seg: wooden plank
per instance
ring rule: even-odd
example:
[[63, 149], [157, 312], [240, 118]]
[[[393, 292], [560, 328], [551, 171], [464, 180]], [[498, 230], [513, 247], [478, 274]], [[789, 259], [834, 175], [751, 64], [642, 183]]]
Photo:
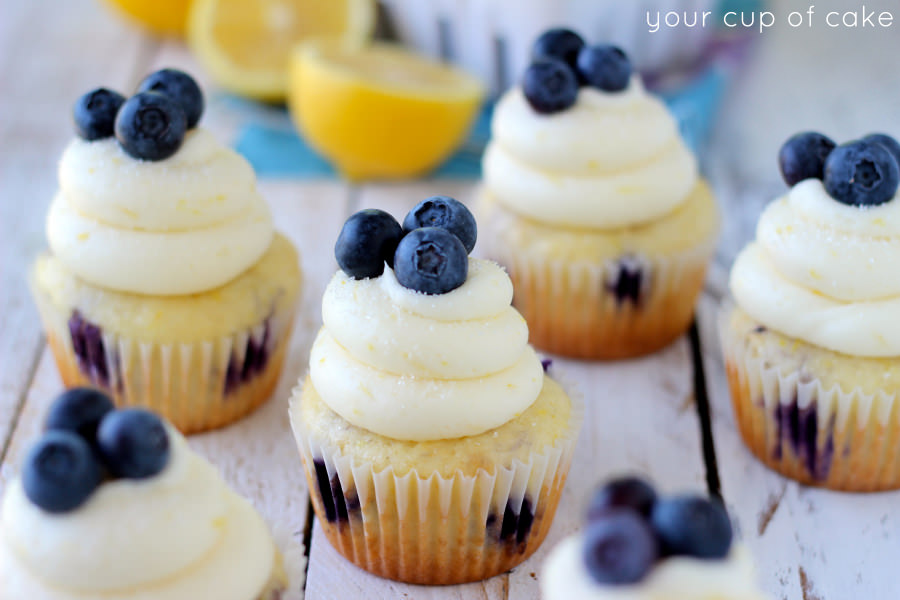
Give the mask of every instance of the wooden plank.
[[718, 306], [714, 298], [704, 297], [700, 309], [700, 324], [703, 337], [713, 416], [714, 437], [724, 498], [744, 540], [756, 559], [762, 587], [776, 598], [815, 600], [848, 598], [891, 599], [897, 597], [896, 579], [893, 575], [897, 554], [897, 541], [900, 537], [900, 492], [865, 494], [848, 494], [802, 486], [766, 468], [745, 448], [736, 426], [717, 338], [715, 317]]
[[[285, 181], [261, 181], [258, 188], [271, 205], [275, 222], [296, 244], [301, 254], [305, 277], [303, 297], [284, 371], [273, 398], [258, 411], [231, 427], [190, 438], [191, 446], [218, 466], [231, 486], [254, 503], [269, 523], [276, 541], [284, 554], [292, 588], [284, 600], [297, 600], [302, 597], [305, 563], [303, 541], [307, 519], [308, 495], [300, 461], [287, 417], [287, 400], [300, 375], [305, 372], [309, 348], [320, 321], [319, 304], [325, 284], [334, 270], [333, 258], [322, 254], [322, 248], [330, 249], [347, 211], [348, 194], [345, 186], [335, 182], [313, 182], [305, 184]], [[7, 459], [1, 467], [0, 496], [5, 481], [16, 472], [24, 450], [39, 433], [47, 406], [63, 388], [50, 355], [48, 350], [42, 356], [11, 442]]]
[[125, 29], [97, 2], [82, 0], [61, 3], [50, 0], [36, 0], [28, 2], [3, 2], [3, 28], [0, 37], [0, 81], [6, 82], [0, 102], [4, 118], [0, 120], [0, 147], [6, 148], [0, 168], [0, 186], [4, 199], [0, 204], [0, 335], [0, 449], [1, 456], [43, 345], [38, 318], [26, 286], [27, 267], [45, 246], [44, 221], [47, 207], [56, 188], [56, 165], [61, 151], [73, 134], [71, 107], [76, 98], [89, 89], [103, 85], [126, 90], [135, 67], [152, 48], [152, 44]]
[[799, 599], [803, 597], [798, 571], [802, 565], [798, 542], [794, 538], [793, 513], [788, 508], [788, 488], [794, 488], [793, 494], [797, 486], [771, 472], [755, 460], [743, 444], [735, 424], [717, 336], [715, 317], [719, 301], [706, 294], [701, 300], [698, 321], [704, 352], [713, 431], [723, 497], [742, 540], [748, 547], [756, 560], [760, 585], [775, 598]]
[[406, 213], [422, 200], [435, 195], [447, 195], [467, 204], [471, 204], [477, 190], [477, 183], [472, 180], [465, 179], [442, 178], [407, 181], [400, 183], [383, 182], [366, 184], [356, 189], [354, 197], [353, 211], [365, 208], [379, 208], [390, 213], [402, 223]]
[[509, 599], [539, 599], [538, 583], [541, 567], [552, 547], [564, 537], [583, 528], [585, 504], [595, 486], [608, 478], [625, 473], [639, 473], [648, 477], [663, 493], [690, 492], [706, 493], [705, 469], [701, 446], [701, 437], [691, 382], [691, 359], [686, 337], [654, 355], [635, 360], [597, 363], [555, 359], [554, 365], [564, 383], [568, 381], [586, 398], [586, 417], [568, 481], [552, 528], [544, 545], [528, 560], [510, 574]]
[[[351, 597], [357, 591], [374, 598], [497, 599], [537, 599], [541, 566], [551, 548], [565, 536], [579, 529], [582, 524], [582, 508], [594, 486], [608, 477], [624, 472], [641, 472], [650, 477], [665, 491], [705, 491], [705, 470], [702, 456], [699, 425], [693, 401], [691, 381], [691, 360], [687, 341], [683, 338], [668, 348], [652, 356], [638, 360], [601, 363], [555, 359], [554, 367], [563, 381], [587, 399], [586, 418], [570, 474], [555, 521], [546, 541], [533, 557], [509, 573], [478, 584], [437, 588], [424, 588], [386, 581], [365, 573], [341, 558], [330, 546], [318, 528], [314, 529], [308, 574], [307, 598]], [[399, 184], [367, 185], [360, 190], [354, 209], [375, 207], [386, 210], [399, 219], [420, 200], [437, 193], [450, 195], [469, 203], [476, 192], [476, 183], [462, 181], [439, 180]]]
[[0, 497], [2, 497], [6, 485], [11, 477], [18, 473], [20, 465], [30, 441], [36, 439], [40, 434], [47, 409], [53, 398], [63, 389], [56, 367], [49, 349], [45, 349], [41, 354], [34, 375], [27, 392], [21, 414], [11, 438], [8, 451], [0, 467]]
[[320, 323], [320, 298], [335, 268], [331, 247], [347, 211], [348, 189], [338, 182], [317, 182], [301, 183], [289, 181], [261, 180], [258, 189], [271, 205], [276, 226], [294, 242], [300, 253], [304, 276], [302, 298], [289, 351], [280, 381], [270, 401], [257, 412], [233, 426], [222, 430], [189, 438], [193, 446], [221, 469], [226, 478], [239, 493], [251, 499], [269, 523], [278, 546], [283, 551], [291, 587], [283, 600], [299, 600], [305, 580], [306, 558], [303, 542], [306, 531], [309, 496], [299, 456], [287, 416], [287, 401], [301, 374], [306, 373], [309, 350]]

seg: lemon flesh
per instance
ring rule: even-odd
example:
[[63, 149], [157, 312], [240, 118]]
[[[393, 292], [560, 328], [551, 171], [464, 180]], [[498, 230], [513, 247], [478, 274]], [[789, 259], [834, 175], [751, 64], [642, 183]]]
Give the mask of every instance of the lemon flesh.
[[160, 35], [183, 35], [185, 31], [188, 13], [192, 0], [107, 0], [107, 2], [129, 18], [154, 33]]
[[473, 122], [483, 99], [485, 88], [479, 80], [456, 68], [427, 59], [395, 45], [378, 43], [362, 46], [331, 41], [317, 41], [298, 46], [292, 54], [290, 68], [289, 109], [298, 129], [311, 146], [331, 161], [342, 174], [351, 179], [412, 177], [425, 173], [443, 161], [464, 139]]
[[225, 88], [240, 95], [271, 101], [283, 100], [286, 94], [288, 65], [291, 48], [300, 41], [319, 36], [338, 37], [348, 42], [363, 43], [371, 36], [375, 20], [375, 0], [195, 0], [188, 19], [188, 40], [196, 55], [217, 82]]

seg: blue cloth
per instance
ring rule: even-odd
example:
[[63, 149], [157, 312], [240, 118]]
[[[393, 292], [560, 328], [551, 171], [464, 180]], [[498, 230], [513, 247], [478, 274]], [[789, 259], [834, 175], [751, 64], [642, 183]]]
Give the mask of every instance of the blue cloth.
[[[240, 130], [235, 143], [236, 149], [249, 160], [259, 176], [310, 178], [337, 178], [338, 174], [328, 162], [313, 151], [297, 133], [285, 108], [263, 105], [231, 96], [216, 98], [238, 113], [244, 124]], [[663, 92], [662, 96], [679, 122], [686, 143], [697, 153], [701, 153], [727, 83], [729, 71], [714, 63], [674, 91]], [[489, 138], [492, 104], [488, 103], [480, 113], [466, 141], [453, 155], [428, 176], [465, 179], [479, 178], [481, 174], [480, 166], [482, 153]]]

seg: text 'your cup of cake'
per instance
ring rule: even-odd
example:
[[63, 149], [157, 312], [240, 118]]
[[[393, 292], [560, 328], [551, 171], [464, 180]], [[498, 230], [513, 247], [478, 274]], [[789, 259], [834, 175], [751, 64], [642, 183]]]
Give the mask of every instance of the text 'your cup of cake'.
[[513, 290], [509, 277], [496, 263], [467, 256], [476, 241], [476, 222], [466, 207], [452, 198], [436, 196], [419, 203], [400, 224], [384, 211], [369, 209], [356, 213], [345, 222], [334, 249], [340, 269], [329, 282], [322, 301], [323, 326], [311, 350], [309, 374], [293, 394], [290, 413], [315, 511], [327, 538], [342, 555], [364, 569], [384, 577], [421, 584], [450, 584], [483, 579], [509, 570], [532, 554], [547, 534], [567, 475], [584, 408], [545, 373], [540, 359], [528, 343], [528, 329], [523, 317], [510, 305]]
[[733, 301], [725, 302], [720, 315], [720, 333], [737, 424], [748, 447], [767, 466], [802, 483], [843, 490], [868, 491], [900, 488], [900, 282], [895, 271], [900, 251], [900, 200], [896, 197], [900, 175], [900, 143], [885, 134], [874, 134], [838, 146], [821, 133], [805, 132], [795, 135], [783, 145], [779, 156], [782, 173], [791, 190], [768, 205], [759, 219], [755, 239], [738, 255], [729, 277]]
[[297, 252], [285, 237], [275, 232], [268, 207], [256, 188], [256, 177], [248, 162], [197, 124], [204, 107], [203, 94], [190, 75], [168, 68], [149, 75], [129, 99], [102, 87], [79, 98], [73, 111], [78, 135], [66, 148], [58, 165], [59, 188], [48, 212], [46, 230], [51, 252], [39, 257], [30, 272], [30, 284], [58, 367], [66, 386], [93, 385], [110, 393], [117, 405], [140, 405], [161, 413], [185, 434], [223, 426], [245, 415], [268, 398], [278, 378], [288, 344], [301, 281]]
[[696, 160], [682, 140], [676, 122], [661, 100], [645, 92], [640, 76], [633, 73], [628, 57], [614, 45], [589, 46], [571, 30], [557, 29], [546, 31], [533, 43], [533, 60], [517, 86], [499, 100], [492, 119], [492, 137], [483, 158], [483, 183], [478, 208], [486, 254], [507, 268], [515, 286], [515, 304], [527, 320], [534, 344], [541, 349], [568, 356], [599, 359], [625, 358], [650, 353], [668, 344], [687, 331], [714, 247], [718, 228], [718, 212], [709, 187], [699, 175]]

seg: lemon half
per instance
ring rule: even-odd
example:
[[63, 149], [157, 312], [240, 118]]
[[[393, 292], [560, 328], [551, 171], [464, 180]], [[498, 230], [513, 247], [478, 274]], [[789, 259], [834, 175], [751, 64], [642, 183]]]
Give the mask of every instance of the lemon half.
[[483, 99], [485, 88], [478, 79], [457, 68], [431, 60], [392, 44], [378, 43], [363, 45], [320, 40], [298, 46], [293, 52], [290, 64], [289, 110], [294, 121], [309, 144], [334, 163], [338, 170], [350, 179], [407, 177], [419, 175], [438, 165], [462, 142], [471, 126]]
[[362, 43], [371, 37], [376, 17], [375, 0], [194, 0], [188, 19], [188, 40], [197, 57], [219, 84], [237, 94], [270, 101], [283, 100], [286, 94], [289, 57], [292, 47], [300, 41], [319, 36], [335, 36], [349, 43]]
[[185, 30], [188, 12], [190, 7], [191, 0], [107, 0], [107, 2], [132, 19], [158, 35], [183, 35]]

